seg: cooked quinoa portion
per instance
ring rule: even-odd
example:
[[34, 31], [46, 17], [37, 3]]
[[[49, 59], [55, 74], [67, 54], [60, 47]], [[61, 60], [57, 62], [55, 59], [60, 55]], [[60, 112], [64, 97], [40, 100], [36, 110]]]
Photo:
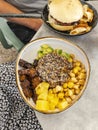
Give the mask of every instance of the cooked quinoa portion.
[[52, 52], [54, 53], [50, 53], [44, 56], [40, 59], [39, 58], [38, 64], [36, 68], [37, 71], [39, 75], [43, 81], [47, 81], [50, 85], [51, 88], [55, 87], [57, 85], [61, 85], [68, 80], [69, 76], [69, 73], [70, 71], [73, 67], [72, 63], [68, 62], [68, 61], [65, 57], [61, 56], [56, 53]]

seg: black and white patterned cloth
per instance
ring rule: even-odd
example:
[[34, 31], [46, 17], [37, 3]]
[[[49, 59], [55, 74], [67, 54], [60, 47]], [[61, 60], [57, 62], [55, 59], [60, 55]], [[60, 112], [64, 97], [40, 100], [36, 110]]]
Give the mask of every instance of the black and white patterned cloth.
[[42, 128], [36, 116], [34, 111], [28, 106], [26, 104], [21, 97], [19, 93], [18, 89], [16, 85], [15, 76], [15, 62], [9, 62], [11, 63], [1, 64], [0, 67], [0, 130], [42, 130]]

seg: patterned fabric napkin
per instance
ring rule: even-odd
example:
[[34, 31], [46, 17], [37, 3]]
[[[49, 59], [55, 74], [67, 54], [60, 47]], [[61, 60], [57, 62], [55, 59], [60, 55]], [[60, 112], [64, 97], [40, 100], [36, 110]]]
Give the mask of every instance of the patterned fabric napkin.
[[1, 64], [0, 67], [0, 130], [42, 130], [42, 128], [36, 116], [34, 111], [28, 106], [26, 104], [20, 96], [18, 89], [16, 85], [15, 76], [15, 62], [9, 62], [11, 63]]

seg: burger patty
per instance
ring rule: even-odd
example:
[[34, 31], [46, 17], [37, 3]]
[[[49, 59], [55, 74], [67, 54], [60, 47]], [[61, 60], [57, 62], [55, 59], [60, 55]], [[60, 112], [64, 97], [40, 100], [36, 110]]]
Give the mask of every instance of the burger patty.
[[77, 25], [79, 22], [80, 21], [77, 21], [69, 23], [64, 23], [59, 21], [52, 16], [50, 14], [50, 16], [55, 22], [55, 24], [65, 26]]

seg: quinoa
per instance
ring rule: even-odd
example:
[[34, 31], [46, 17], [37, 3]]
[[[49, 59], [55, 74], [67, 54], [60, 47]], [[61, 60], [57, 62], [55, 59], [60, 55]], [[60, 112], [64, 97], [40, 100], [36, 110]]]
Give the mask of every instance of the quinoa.
[[68, 80], [69, 76], [69, 73], [73, 66], [72, 63], [68, 62], [68, 60], [64, 57], [59, 55], [59, 54], [53, 52], [51, 53], [50, 53], [46, 55], [39, 59], [38, 64], [36, 68], [37, 71], [39, 75], [43, 81], [47, 81], [50, 85], [50, 88], [56, 87], [56, 85], [61, 85]]

